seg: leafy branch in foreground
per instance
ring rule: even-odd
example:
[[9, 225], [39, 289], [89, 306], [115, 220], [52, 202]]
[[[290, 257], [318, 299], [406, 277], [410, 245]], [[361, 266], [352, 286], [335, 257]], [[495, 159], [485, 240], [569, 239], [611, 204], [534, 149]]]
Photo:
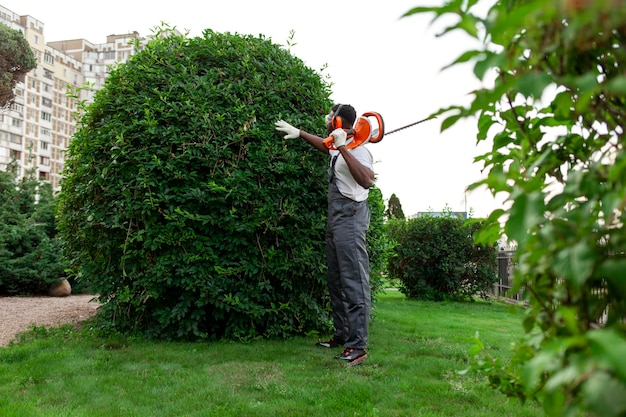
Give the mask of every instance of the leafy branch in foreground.
[[445, 116], [442, 131], [464, 118], [477, 117], [478, 141], [491, 141], [492, 149], [474, 160], [484, 165], [485, 178], [469, 186], [469, 190], [485, 186], [493, 194], [505, 193], [508, 207], [492, 212], [477, 241], [489, 242], [503, 234], [518, 245], [513, 291], [525, 289], [528, 305], [524, 321], [525, 337], [516, 345], [509, 365], [491, 361], [482, 346], [474, 354], [476, 368], [489, 375], [492, 386], [513, 397], [541, 402], [547, 415], [556, 416], [585, 413], [589, 415], [626, 416], [626, 367], [621, 358], [626, 357], [626, 232], [624, 228], [626, 197], [626, 154], [623, 147], [626, 110], [626, 6], [622, 0], [577, 1], [530, 0], [493, 2], [485, 15], [479, 14], [479, 2], [452, 1], [441, 7], [416, 7], [405, 15], [434, 12], [436, 21], [443, 16], [454, 16], [454, 22], [446, 26], [443, 32], [462, 31], [481, 42], [480, 48], [462, 53], [452, 66], [472, 61], [475, 76], [486, 86], [473, 92], [473, 101], [467, 107], [451, 106], [437, 111]]

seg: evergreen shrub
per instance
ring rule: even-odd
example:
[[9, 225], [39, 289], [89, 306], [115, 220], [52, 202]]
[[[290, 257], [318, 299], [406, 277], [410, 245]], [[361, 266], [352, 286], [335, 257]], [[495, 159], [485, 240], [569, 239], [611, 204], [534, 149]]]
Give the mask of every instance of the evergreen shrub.
[[50, 183], [36, 181], [28, 176], [21, 180], [17, 180], [12, 166], [6, 172], [0, 171], [0, 295], [30, 295], [45, 294], [51, 285], [65, 277], [65, 264], [62, 258], [61, 242], [56, 236], [56, 230], [54, 213], [55, 201]]
[[449, 216], [423, 216], [406, 220], [389, 220], [389, 237], [394, 243], [393, 251], [388, 261], [389, 276], [401, 282], [400, 291], [410, 298], [436, 301], [470, 299], [475, 296], [486, 297], [497, 277], [497, 245], [474, 244], [473, 235], [480, 228], [481, 222], [476, 220], [468, 222], [461, 218]]

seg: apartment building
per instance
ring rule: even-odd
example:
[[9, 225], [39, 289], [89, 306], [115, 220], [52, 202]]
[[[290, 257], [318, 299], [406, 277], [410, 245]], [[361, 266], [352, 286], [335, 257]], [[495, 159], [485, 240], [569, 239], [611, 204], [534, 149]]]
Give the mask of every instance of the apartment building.
[[35, 55], [37, 67], [27, 74], [24, 82], [16, 84], [14, 104], [9, 109], [0, 110], [0, 170], [6, 170], [9, 164], [15, 164], [19, 178], [31, 172], [36, 178], [50, 182], [55, 190], [59, 190], [65, 155], [76, 126], [79, 103], [84, 100], [90, 102], [93, 98], [93, 94], [103, 86], [110, 66], [118, 62], [125, 62], [136, 50], [131, 40], [145, 46], [146, 39], [135, 32], [129, 34], [108, 36], [105, 43], [97, 44], [81, 39], [45, 42], [44, 23], [28, 15], [19, 15], [0, 5], [0, 23], [22, 32], [30, 45]]

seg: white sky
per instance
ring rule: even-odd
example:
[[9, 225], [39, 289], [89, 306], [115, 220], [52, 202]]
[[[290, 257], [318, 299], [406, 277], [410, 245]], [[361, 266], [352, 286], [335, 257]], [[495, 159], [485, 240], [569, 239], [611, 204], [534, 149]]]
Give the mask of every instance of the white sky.
[[[420, 120], [441, 107], [468, 103], [467, 94], [479, 85], [468, 66], [441, 71], [443, 67], [473, 46], [469, 36], [449, 34], [436, 39], [436, 28], [428, 26], [434, 15], [401, 16], [413, 7], [436, 4], [444, 0], [322, 0], [303, 2], [291, 0], [228, 0], [220, 2], [192, 0], [163, 1], [109, 0], [89, 2], [82, 0], [0, 0], [1, 5], [20, 15], [29, 15], [44, 23], [44, 36], [47, 42], [79, 38], [95, 43], [105, 43], [107, 35], [135, 32], [147, 37], [163, 22], [193, 36], [199, 36], [204, 29], [257, 36], [261, 34], [275, 43], [286, 44], [292, 30], [295, 34], [290, 52], [315, 70], [327, 67], [322, 73], [331, 76], [333, 101], [352, 104], [359, 114], [370, 111], [381, 113], [387, 132]], [[482, 177], [480, 164], [473, 164], [474, 157], [488, 151], [488, 144], [476, 144], [474, 122], [464, 122], [440, 134], [441, 119], [435, 119], [384, 137], [380, 143], [367, 145], [376, 160], [377, 184], [386, 200], [394, 193], [399, 197], [405, 215], [410, 215], [420, 211], [440, 211], [447, 205], [454, 211], [474, 210], [474, 217], [485, 217], [500, 204], [485, 190], [465, 194], [465, 186]]]

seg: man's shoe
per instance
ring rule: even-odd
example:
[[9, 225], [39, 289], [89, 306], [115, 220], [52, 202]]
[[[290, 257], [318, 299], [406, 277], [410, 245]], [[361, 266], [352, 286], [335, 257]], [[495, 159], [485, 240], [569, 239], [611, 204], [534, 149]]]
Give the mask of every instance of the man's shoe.
[[363, 349], [345, 348], [343, 352], [339, 355], [335, 357], [336, 359], [345, 360], [348, 364], [353, 366], [358, 365], [364, 361], [367, 357], [366, 350]]
[[326, 341], [319, 341], [315, 344], [318, 346], [329, 348], [334, 348], [338, 347], [343, 346], [343, 343], [333, 338], [330, 339]]

